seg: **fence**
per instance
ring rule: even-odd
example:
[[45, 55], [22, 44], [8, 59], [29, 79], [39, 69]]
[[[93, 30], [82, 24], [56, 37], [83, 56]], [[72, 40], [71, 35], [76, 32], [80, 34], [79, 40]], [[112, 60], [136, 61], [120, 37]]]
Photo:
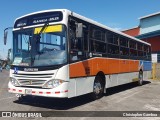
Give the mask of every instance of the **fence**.
[[153, 80], [160, 80], [160, 63], [153, 63], [152, 68], [152, 76]]

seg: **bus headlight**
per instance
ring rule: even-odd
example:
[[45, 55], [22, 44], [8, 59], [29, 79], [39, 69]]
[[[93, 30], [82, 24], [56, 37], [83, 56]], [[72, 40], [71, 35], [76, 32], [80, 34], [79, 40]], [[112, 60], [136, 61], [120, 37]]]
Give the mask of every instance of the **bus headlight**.
[[14, 78], [10, 78], [10, 81], [13, 86], [19, 86], [20, 85], [16, 79]]
[[43, 87], [44, 88], [54, 88], [58, 86], [64, 82], [63, 80], [53, 79], [55, 80], [51, 80], [44, 84]]

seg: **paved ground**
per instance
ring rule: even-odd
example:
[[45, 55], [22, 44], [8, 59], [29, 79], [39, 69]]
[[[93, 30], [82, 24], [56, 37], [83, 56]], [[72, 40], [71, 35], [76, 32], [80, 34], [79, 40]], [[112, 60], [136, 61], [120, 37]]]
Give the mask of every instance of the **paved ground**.
[[[87, 94], [83, 96], [70, 99], [54, 99], [50, 98], [34, 97], [26, 97], [24, 101], [19, 102], [15, 96], [15, 95], [7, 93], [7, 88], [8, 79], [9, 74], [8, 71], [3, 71], [0, 75], [0, 111], [55, 111], [59, 110], [68, 111], [160, 111], [160, 82], [156, 81], [145, 81], [144, 85], [139, 87], [135, 84], [129, 84], [121, 86], [108, 89], [107, 92], [104, 97], [98, 100], [94, 101], [91, 100]], [[113, 118], [105, 117], [107, 118], [102, 117], [98, 118], [94, 117], [93, 118], [87, 117], [79, 117], [62, 118], [58, 117], [59, 119], [72, 120], [76, 120], [78, 119], [82, 120], [91, 119], [91, 120], [95, 119], [105, 120], [103, 119], [114, 120], [138, 120], [160, 120], [160, 118], [156, 117], [132, 117], [134, 118], [128, 117], [123, 117], [119, 118], [111, 117]], [[45, 119], [57, 119], [57, 117], [49, 117], [47, 118], [41, 118], [42, 120]], [[1, 119], [3, 120], [5, 118], [0, 118]], [[77, 114], [75, 113], [73, 112], [73, 114]], [[34, 119], [38, 119], [40, 118], [36, 118]]]

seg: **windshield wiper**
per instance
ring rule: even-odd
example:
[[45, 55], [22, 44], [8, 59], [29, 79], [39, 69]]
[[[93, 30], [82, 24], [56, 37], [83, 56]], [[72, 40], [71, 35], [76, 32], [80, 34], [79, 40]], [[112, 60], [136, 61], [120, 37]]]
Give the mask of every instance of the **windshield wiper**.
[[[38, 34], [36, 34], [36, 44], [40, 41], [41, 37], [40, 34], [41, 36], [41, 34], [49, 24], [49, 22], [45, 23], [44, 25]], [[35, 58], [36, 57], [33, 57], [32, 53], [31, 56], [31, 66], [33, 66]], [[37, 47], [36, 46], [36, 48], [37, 48]]]
[[[38, 32], [36, 39], [37, 37], [36, 42], [36, 44], [40, 42], [41, 36], [40, 37], [41, 34], [49, 24], [49, 22], [46, 22], [42, 28], [39, 33]], [[39, 60], [40, 55], [43, 54], [43, 53], [37, 50], [39, 56], [38, 58]], [[32, 58], [31, 62], [32, 60], [32, 66], [34, 62], [34, 58]]]
[[44, 30], [49, 24], [49, 22], [45, 23], [41, 30], [37, 35], [37, 41], [39, 41], [41, 37], [40, 36], [41, 34]]

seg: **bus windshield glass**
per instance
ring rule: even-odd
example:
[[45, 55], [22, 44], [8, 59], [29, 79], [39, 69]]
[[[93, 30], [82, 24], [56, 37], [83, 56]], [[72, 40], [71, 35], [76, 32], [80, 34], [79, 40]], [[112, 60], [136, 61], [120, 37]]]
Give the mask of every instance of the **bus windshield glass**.
[[66, 29], [64, 25], [53, 25], [51, 26], [46, 26], [45, 28], [41, 27], [25, 29], [14, 31], [13, 40], [13, 50], [14, 48], [13, 55], [14, 59], [13, 60], [13, 65], [20, 66], [47, 66], [64, 64], [67, 62], [67, 58], [66, 35]]

